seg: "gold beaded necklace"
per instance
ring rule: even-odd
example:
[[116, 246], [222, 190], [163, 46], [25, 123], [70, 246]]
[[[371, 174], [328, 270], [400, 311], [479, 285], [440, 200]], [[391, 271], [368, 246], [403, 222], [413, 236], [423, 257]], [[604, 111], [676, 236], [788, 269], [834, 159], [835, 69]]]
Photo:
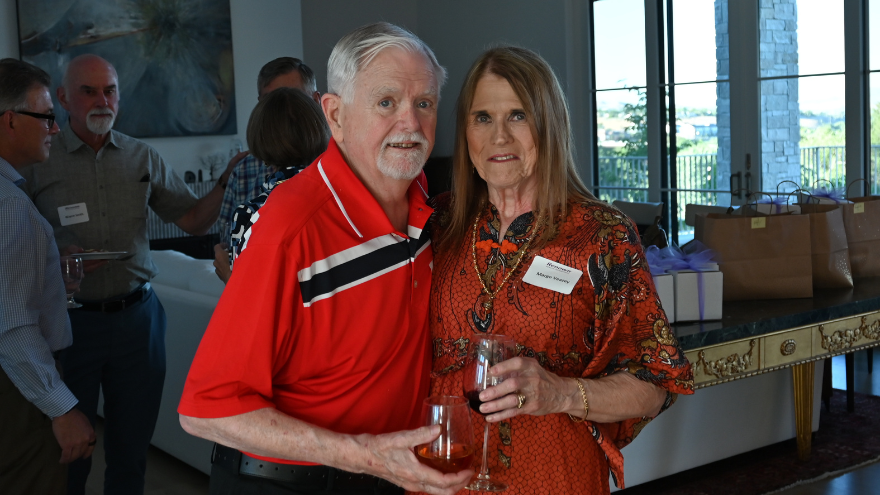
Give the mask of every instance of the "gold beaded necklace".
[[[475, 220], [472, 231], [472, 256], [473, 266], [482, 288], [481, 295], [483, 292], [490, 298], [482, 304], [486, 311], [491, 312], [493, 308], [494, 299], [498, 294], [508, 280], [517, 269], [527, 254], [528, 249], [538, 230], [538, 226], [536, 221], [531, 235], [521, 247], [522, 251], [517, 261], [504, 277], [494, 292], [489, 290], [479, 270], [477, 261], [476, 248], [476, 242], [478, 226], [481, 215], [479, 212]], [[499, 233], [503, 242], [504, 236]]]

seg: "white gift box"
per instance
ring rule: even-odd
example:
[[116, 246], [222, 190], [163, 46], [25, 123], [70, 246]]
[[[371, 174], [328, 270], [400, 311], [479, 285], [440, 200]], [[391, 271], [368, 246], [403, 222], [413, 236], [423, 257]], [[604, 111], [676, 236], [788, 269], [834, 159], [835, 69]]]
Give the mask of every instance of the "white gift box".
[[[677, 321], [717, 320], [722, 318], [723, 273], [719, 271], [717, 264], [711, 263], [708, 271], [698, 272], [690, 270], [670, 271], [673, 277], [674, 283], [675, 316]], [[700, 282], [697, 278], [702, 275], [703, 307], [703, 316], [700, 318]]]
[[671, 274], [665, 273], [664, 274], [653, 276], [655, 287], [663, 309], [666, 314], [669, 323], [673, 323], [676, 321], [675, 304], [675, 296], [674, 279]]
[[852, 202], [845, 199], [841, 199], [837, 201], [830, 198], [824, 197], [816, 197], [809, 194], [802, 193], [798, 193], [798, 202], [804, 204], [848, 204]]
[[765, 214], [779, 214], [791, 212], [793, 214], [801, 214], [801, 208], [799, 205], [791, 204], [781, 204], [781, 205], [766, 203], [749, 204], [750, 209], [756, 210], [760, 213]]

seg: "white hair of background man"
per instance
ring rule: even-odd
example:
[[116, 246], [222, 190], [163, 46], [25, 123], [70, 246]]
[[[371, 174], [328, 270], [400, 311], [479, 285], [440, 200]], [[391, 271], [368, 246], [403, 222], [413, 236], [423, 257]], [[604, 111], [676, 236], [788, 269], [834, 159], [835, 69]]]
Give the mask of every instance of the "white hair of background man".
[[357, 74], [371, 63], [374, 58], [383, 50], [394, 47], [413, 53], [421, 53], [431, 62], [436, 80], [438, 94], [446, 79], [446, 71], [438, 62], [432, 50], [419, 38], [407, 30], [386, 22], [379, 22], [361, 27], [345, 36], [335, 45], [328, 62], [328, 92], [340, 96], [345, 103], [352, 103]]

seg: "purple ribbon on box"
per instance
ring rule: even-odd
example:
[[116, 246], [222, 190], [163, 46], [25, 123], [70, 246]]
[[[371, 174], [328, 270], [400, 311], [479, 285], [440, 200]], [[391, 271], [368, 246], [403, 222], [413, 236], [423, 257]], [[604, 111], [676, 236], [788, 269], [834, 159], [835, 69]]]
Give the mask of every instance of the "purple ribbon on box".
[[652, 276], [656, 276], [664, 274], [666, 271], [660, 252], [660, 248], [654, 245], [646, 247], [645, 256]]
[[700, 320], [704, 318], [704, 307], [703, 272], [715, 268], [713, 260], [717, 253], [695, 239], [686, 245], [684, 250], [674, 245], [661, 249], [651, 245], [646, 251], [646, 257], [652, 275], [658, 275], [668, 271], [674, 271], [691, 270], [697, 273]]
[[815, 198], [823, 198], [828, 199], [832, 201], [837, 204], [841, 203], [845, 201], [845, 193], [844, 188], [830, 188], [820, 187], [813, 190], [810, 194]]
[[785, 199], [778, 197], [772, 197], [768, 196], [766, 197], [762, 197], [756, 202], [759, 204], [771, 204], [776, 206], [774, 213], [778, 214], [782, 212], [782, 207], [788, 205], [787, 198]]

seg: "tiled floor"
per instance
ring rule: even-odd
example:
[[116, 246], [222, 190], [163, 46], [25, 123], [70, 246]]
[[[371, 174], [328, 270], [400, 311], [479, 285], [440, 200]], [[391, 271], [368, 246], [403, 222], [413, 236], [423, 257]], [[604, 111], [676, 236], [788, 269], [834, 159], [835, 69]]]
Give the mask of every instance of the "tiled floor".
[[[208, 476], [156, 448], [151, 447], [148, 457], [147, 473], [145, 495], [200, 495], [208, 493]], [[858, 495], [880, 493], [880, 463], [876, 463], [836, 477], [792, 488], [778, 493], [780, 495]], [[878, 376], [878, 380], [872, 380], [872, 375], [867, 374], [867, 360], [863, 351], [855, 356], [855, 389], [859, 392], [880, 395], [880, 349], [875, 354], [874, 363]], [[87, 484], [87, 495], [101, 495], [104, 464], [104, 454], [100, 440], [94, 453], [93, 468]], [[833, 386], [838, 389], [845, 389], [845, 372], [844, 357], [833, 358]], [[100, 423], [98, 429], [99, 441], [104, 431]]]

